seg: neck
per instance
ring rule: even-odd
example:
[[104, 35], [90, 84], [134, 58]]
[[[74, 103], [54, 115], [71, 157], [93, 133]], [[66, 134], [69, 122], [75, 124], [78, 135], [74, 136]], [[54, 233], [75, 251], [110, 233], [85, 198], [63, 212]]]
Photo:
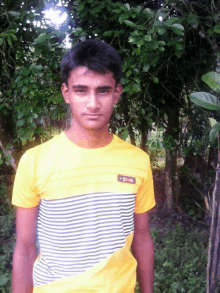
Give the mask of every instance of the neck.
[[74, 127], [74, 125], [73, 125], [65, 132], [68, 138], [75, 144], [81, 147], [86, 148], [98, 148], [103, 147], [109, 144], [112, 140], [112, 136], [109, 132], [108, 129], [103, 131], [104, 130], [88, 130], [81, 132], [77, 131]]

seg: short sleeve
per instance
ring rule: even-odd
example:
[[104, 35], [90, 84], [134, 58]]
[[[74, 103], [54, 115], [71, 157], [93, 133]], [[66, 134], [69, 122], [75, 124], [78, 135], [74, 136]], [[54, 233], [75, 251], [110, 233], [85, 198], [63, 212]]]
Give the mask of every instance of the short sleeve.
[[27, 152], [21, 157], [16, 174], [14, 184], [12, 198], [12, 204], [18, 207], [29, 208], [36, 207], [39, 203], [40, 199], [38, 195], [34, 186], [34, 178], [33, 169], [34, 171], [33, 161], [30, 157]]
[[155, 206], [155, 201], [154, 192], [153, 181], [152, 172], [149, 159], [148, 158], [148, 162], [146, 170], [146, 176], [143, 180], [143, 182], [138, 191], [136, 198], [135, 208], [134, 212], [137, 213], [143, 213], [151, 209]]

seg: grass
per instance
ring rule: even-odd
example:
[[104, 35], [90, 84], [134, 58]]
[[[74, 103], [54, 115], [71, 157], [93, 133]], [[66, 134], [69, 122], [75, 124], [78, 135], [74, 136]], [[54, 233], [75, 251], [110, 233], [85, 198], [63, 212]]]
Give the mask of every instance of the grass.
[[155, 293], [163, 293], [161, 292], [172, 293], [184, 292], [191, 293], [202, 293], [206, 291], [206, 271], [207, 255], [208, 233], [195, 230], [193, 231], [187, 231], [182, 228], [181, 224], [177, 224], [175, 230], [169, 230], [168, 224], [164, 232], [159, 230], [155, 230], [152, 232], [155, 244]]
[[12, 258], [13, 250], [15, 246], [15, 213], [12, 209], [11, 213], [8, 214], [0, 217], [0, 271], [0, 292], [4, 293], [8, 293], [12, 291], [10, 289], [11, 285], [11, 278]]
[[[151, 232], [155, 245], [155, 272], [154, 293], [177, 293], [181, 292], [194, 293], [201, 293], [206, 292], [206, 271], [207, 255], [208, 233], [204, 231], [196, 231], [198, 230], [188, 231], [184, 230], [181, 224], [176, 224], [176, 228], [172, 230], [169, 227], [171, 223], [168, 223], [164, 230], [154, 229]], [[139, 288], [137, 283], [136, 293], [140, 292]]]

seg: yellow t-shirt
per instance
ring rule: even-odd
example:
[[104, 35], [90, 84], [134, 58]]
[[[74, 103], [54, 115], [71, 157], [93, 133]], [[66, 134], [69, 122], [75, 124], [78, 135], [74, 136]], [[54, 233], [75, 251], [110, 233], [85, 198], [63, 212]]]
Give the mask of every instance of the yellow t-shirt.
[[33, 276], [34, 284], [34, 293], [83, 293], [87, 292], [102, 293], [133, 293], [136, 281], [136, 261], [130, 251], [134, 231], [133, 213], [143, 213], [149, 210], [155, 205], [152, 175], [148, 155], [140, 149], [129, 144], [114, 136], [112, 142], [105, 147], [94, 149], [82, 148], [72, 143], [63, 132], [49, 141], [26, 152], [20, 160], [14, 184], [12, 203], [18, 207], [29, 208], [39, 205], [39, 211], [37, 223], [37, 232], [40, 248], [40, 253], [34, 264]]

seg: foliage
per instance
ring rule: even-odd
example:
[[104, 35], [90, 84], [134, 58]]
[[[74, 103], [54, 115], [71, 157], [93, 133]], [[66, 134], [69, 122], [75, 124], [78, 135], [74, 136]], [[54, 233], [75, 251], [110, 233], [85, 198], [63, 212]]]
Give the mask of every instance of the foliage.
[[[188, 231], [183, 228], [181, 224], [177, 224], [175, 229], [173, 231], [166, 229], [164, 233], [162, 231], [156, 230], [152, 232], [155, 245], [155, 288], [154, 292], [167, 292], [165, 293], [174, 292], [200, 293], [205, 292], [205, 285], [206, 281], [205, 276], [205, 271], [207, 254], [206, 249], [208, 241], [208, 236], [206, 232]], [[168, 228], [169, 222], [167, 226]]]
[[[190, 146], [193, 148], [196, 143], [197, 152], [207, 146], [208, 142], [205, 136], [208, 123], [207, 119], [202, 123], [193, 128], [195, 124], [189, 115], [192, 105], [189, 100], [189, 95], [197, 86], [203, 88], [201, 77], [207, 71], [216, 68], [219, 33], [217, 23], [219, 19], [217, 1], [169, 1], [106, 1], [108, 2], [94, 0], [88, 1], [76, 0], [75, 5], [70, 6], [72, 23], [70, 34], [73, 43], [88, 38], [99, 38], [113, 45], [119, 52], [122, 57], [123, 65], [123, 73], [122, 84], [124, 88], [123, 96], [117, 108], [112, 122], [114, 129], [119, 130], [123, 137], [129, 137], [134, 145], [137, 133], [141, 133], [141, 140], [140, 147], [147, 152], [147, 138], [150, 132], [158, 127], [165, 127], [164, 142], [167, 150], [166, 155], [170, 154], [170, 159], [166, 158], [166, 163], [170, 162], [170, 166], [166, 165], [170, 173], [171, 184], [169, 190], [172, 190], [171, 198], [175, 192], [175, 202], [178, 203], [178, 174], [177, 165], [178, 149]], [[182, 118], [193, 122], [188, 123], [187, 135], [194, 138], [187, 140], [183, 136], [180, 122]], [[194, 135], [198, 129], [203, 135], [204, 145], [198, 146], [199, 134], [196, 139]]]
[[[193, 93], [190, 95], [191, 101], [197, 105], [210, 110], [214, 110], [220, 113], [220, 101], [218, 96], [220, 93], [220, 74], [216, 72], [210, 72], [202, 76], [202, 80], [215, 92], [216, 92], [216, 96], [210, 93], [204, 92], [197, 92]], [[220, 122], [217, 122], [212, 125], [212, 128], [210, 132], [210, 139], [213, 143], [216, 138], [220, 129]]]
[[6, 176], [0, 175], [0, 216], [5, 215], [10, 211], [11, 211], [11, 205], [9, 201], [8, 195], [7, 184], [5, 177]]
[[8, 293], [12, 290], [10, 290], [11, 286], [11, 277], [12, 261], [12, 257], [13, 251], [15, 244], [15, 215], [14, 211], [4, 216], [0, 216], [0, 269], [0, 291], [3, 293]]
[[[219, 235], [218, 231], [220, 226], [219, 207], [220, 198], [219, 187], [220, 182], [219, 171], [219, 139], [218, 140], [218, 162], [216, 170], [216, 174], [215, 187], [212, 196], [212, 214], [211, 229], [209, 241], [208, 259], [207, 272], [207, 292], [214, 293], [217, 285], [217, 277], [219, 270], [219, 264], [220, 260], [219, 255], [215, 252], [219, 250], [220, 245], [219, 240]], [[191, 96], [191, 100], [196, 104], [210, 110], [218, 111], [220, 114], [220, 108], [218, 95], [220, 94], [220, 74], [216, 72], [210, 72], [202, 77], [203, 81], [206, 82], [213, 91], [217, 92], [217, 96], [214, 96], [209, 93], [200, 92], [198, 93], [193, 93]], [[219, 137], [220, 123], [216, 122], [212, 127], [210, 134], [210, 139], [213, 143], [217, 136]]]
[[[11, 137], [11, 143], [30, 140], [35, 134], [39, 135], [42, 130], [40, 121], [41, 117], [49, 115], [51, 111], [56, 114], [55, 119], [60, 119], [65, 114], [62, 96], [60, 92], [59, 66], [62, 55], [65, 50], [62, 44], [64, 34], [48, 27], [43, 16], [42, 11], [44, 7], [41, 2], [30, 4], [26, 2], [9, 0], [11, 1], [3, 1], [0, 6], [0, 11], [1, 15], [0, 22], [1, 26], [0, 33], [0, 66], [1, 70], [0, 79], [0, 114], [5, 123], [1, 126]], [[1, 141], [5, 140], [1, 137]], [[53, 111], [58, 108], [58, 111]]]
[[[155, 3], [154, 10], [150, 8], [151, 4], [144, 2], [140, 2], [135, 5], [133, 1], [128, 1], [128, 3], [111, 1], [106, 2], [92, 0], [94, 1], [75, 1], [72, 11], [77, 27], [71, 34], [71, 38], [76, 41], [95, 36], [110, 43], [118, 49], [123, 59], [123, 71], [124, 75], [122, 82], [124, 89], [124, 95], [129, 105], [129, 122], [134, 128], [143, 132], [142, 123], [146, 129], [151, 128], [152, 120], [147, 118], [149, 113], [154, 113], [154, 121], [159, 119], [159, 115], [163, 117], [170, 105], [179, 107], [183, 101], [181, 97], [182, 88], [194, 78], [189, 76], [188, 71], [194, 76], [198, 75], [198, 70], [202, 71], [204, 67], [209, 62], [208, 57], [209, 46], [205, 42], [205, 37], [201, 38], [201, 31], [207, 30], [208, 23], [209, 21], [209, 31], [206, 36], [214, 40], [217, 31], [212, 29], [211, 14], [216, 11], [211, 11], [208, 3], [207, 5], [205, 22], [201, 10], [204, 14], [203, 7], [196, 7], [197, 4], [183, 3], [179, 1], [157, 1], [157, 7]], [[203, 54], [202, 59], [207, 58], [206, 64], [199, 61], [198, 54]], [[208, 52], [200, 51], [199, 47], [203, 42]], [[122, 113], [120, 120], [125, 120], [127, 113]], [[192, 55], [192, 48], [196, 49], [197, 56]], [[123, 109], [124, 101], [122, 101], [121, 109]], [[171, 82], [176, 81], [175, 87]], [[206, 14], [208, 10], [210, 14]], [[191, 42], [194, 38], [195, 42]]]

